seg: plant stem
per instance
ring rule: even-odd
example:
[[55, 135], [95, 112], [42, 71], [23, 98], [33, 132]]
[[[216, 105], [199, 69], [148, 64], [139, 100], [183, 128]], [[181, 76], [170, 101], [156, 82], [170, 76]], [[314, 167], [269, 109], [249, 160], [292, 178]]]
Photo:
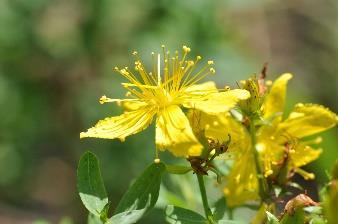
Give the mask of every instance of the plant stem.
[[250, 132], [252, 148], [252, 152], [254, 156], [254, 158], [256, 170], [258, 180], [259, 188], [259, 193], [261, 200], [261, 202], [264, 202], [267, 198], [267, 184], [265, 179], [263, 173], [259, 159], [259, 155], [256, 149], [256, 131], [253, 118], [250, 118]]
[[203, 175], [199, 174], [196, 174], [198, 181], [199, 186], [204, 210], [206, 217], [211, 224], [215, 223], [213, 219], [213, 216], [210, 208], [208, 204], [208, 201], [205, 187]]

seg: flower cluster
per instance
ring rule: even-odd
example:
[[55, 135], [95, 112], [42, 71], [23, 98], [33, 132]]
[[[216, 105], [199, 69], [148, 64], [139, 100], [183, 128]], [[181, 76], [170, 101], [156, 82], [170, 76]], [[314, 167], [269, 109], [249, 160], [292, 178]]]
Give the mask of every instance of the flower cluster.
[[[214, 62], [210, 60], [204, 65], [199, 66], [202, 59], [200, 55], [191, 60], [188, 56], [191, 48], [184, 46], [181, 53], [176, 51], [173, 55], [163, 46], [163, 54], [152, 53], [153, 66], [147, 69], [139, 57], [137, 52], [132, 52], [136, 59], [133, 69], [116, 67], [113, 69], [126, 78], [127, 82], [121, 85], [127, 90], [126, 99], [115, 99], [102, 96], [99, 103], [117, 102], [124, 110], [122, 115], [110, 117], [100, 121], [93, 127], [80, 134], [81, 138], [89, 137], [124, 140], [127, 136], [138, 133], [146, 128], [155, 120], [156, 134], [156, 150], [167, 150], [176, 156], [187, 158], [195, 172], [205, 175], [211, 170], [217, 170], [212, 163], [213, 159], [223, 153], [229, 153], [232, 166], [225, 178], [226, 182], [223, 190], [229, 206], [235, 206], [254, 200], [262, 199], [263, 195], [270, 196], [272, 185], [284, 186], [288, 184], [292, 176], [297, 173], [307, 179], [314, 179], [314, 174], [306, 172], [302, 167], [318, 158], [322, 150], [316, 147], [321, 141], [320, 136], [310, 139], [304, 137], [312, 136], [335, 126], [337, 122], [337, 115], [321, 105], [297, 103], [289, 115], [284, 113], [287, 84], [292, 77], [289, 73], [281, 75], [278, 79], [273, 82], [265, 80], [265, 74], [240, 82], [238, 90], [226, 87], [220, 90], [213, 81], [199, 83], [207, 76], [215, 73]], [[154, 162], [159, 162], [158, 153]]]

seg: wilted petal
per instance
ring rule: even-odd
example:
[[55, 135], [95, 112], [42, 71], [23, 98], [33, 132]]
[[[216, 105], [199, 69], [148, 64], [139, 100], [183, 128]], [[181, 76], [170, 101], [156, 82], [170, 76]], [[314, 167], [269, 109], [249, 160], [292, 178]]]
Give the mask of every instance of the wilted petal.
[[108, 118], [99, 121], [95, 126], [91, 128], [86, 132], [80, 132], [80, 138], [90, 137], [112, 139], [118, 138], [124, 141], [124, 138], [130, 135], [135, 134], [143, 130], [148, 127], [151, 122], [154, 115], [155, 115], [155, 111], [151, 109], [147, 108], [143, 108], [135, 111], [126, 112], [122, 115]]
[[163, 109], [158, 115], [156, 126], [156, 144], [159, 149], [167, 149], [171, 152], [176, 156], [200, 156], [202, 149], [202, 145], [198, 141], [194, 135], [188, 120], [186, 116], [178, 106], [173, 105]]

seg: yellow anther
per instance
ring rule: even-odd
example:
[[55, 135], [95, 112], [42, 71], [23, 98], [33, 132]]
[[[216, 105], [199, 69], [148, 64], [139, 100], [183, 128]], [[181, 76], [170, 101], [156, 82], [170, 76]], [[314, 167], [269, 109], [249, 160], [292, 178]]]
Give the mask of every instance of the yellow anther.
[[273, 174], [273, 170], [269, 169], [271, 170], [266, 171], [264, 175], [266, 177], [267, 177]]
[[194, 65], [194, 61], [191, 61], [191, 60], [187, 62], [189, 64], [187, 65], [193, 66]]
[[210, 72], [213, 74], [215, 74], [215, 69], [214, 68], [210, 68]]
[[126, 75], [130, 74], [125, 70], [127, 69], [121, 69], [120, 72], [125, 75]]
[[308, 175], [304, 178], [306, 179], [313, 180], [315, 177], [316, 176], [312, 173], [308, 173]]
[[160, 46], [163, 48], [165, 48], [165, 45], [163, 44]]
[[106, 95], [104, 95], [99, 99], [99, 103], [102, 104], [106, 103], [107, 102], [111, 102], [111, 99], [106, 97]]
[[132, 53], [133, 55], [137, 55], [139, 53], [137, 51], [133, 51]]
[[117, 71], [119, 70], [119, 69], [116, 65], [113, 69]]
[[241, 175], [239, 173], [235, 178], [236, 183], [239, 183], [241, 178]]
[[273, 82], [271, 80], [267, 80], [266, 83], [267, 86], [271, 86]]
[[226, 86], [223, 88], [227, 91], [231, 90], [230, 89], [230, 86]]
[[183, 47], [183, 51], [187, 53], [191, 51], [192, 50], [188, 47], [184, 45]]
[[213, 65], [214, 63], [214, 61], [210, 60], [206, 63], [208, 63], [208, 65]]
[[229, 189], [228, 188], [224, 188], [223, 192], [224, 192], [225, 195], [229, 195], [230, 193]]
[[197, 60], [201, 60], [203, 58], [201, 56], [197, 56]]
[[159, 162], [160, 164], [160, 160], [161, 159], [158, 158], [154, 159], [154, 163], [158, 164]]
[[128, 91], [125, 95], [126, 97], [130, 97], [132, 95], [130, 91]]
[[314, 141], [315, 144], [320, 144], [323, 140], [323, 138], [319, 136], [320, 137], [317, 137]]

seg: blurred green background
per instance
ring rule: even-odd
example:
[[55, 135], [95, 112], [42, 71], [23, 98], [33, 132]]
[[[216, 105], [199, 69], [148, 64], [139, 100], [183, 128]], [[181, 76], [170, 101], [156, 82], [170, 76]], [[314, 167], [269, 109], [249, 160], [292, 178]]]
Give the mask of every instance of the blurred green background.
[[[122, 110], [113, 104], [100, 105], [97, 100], [104, 94], [115, 98], [125, 95], [119, 83], [123, 80], [118, 74], [112, 72], [112, 66], [127, 66], [132, 64], [131, 52], [135, 49], [149, 62], [151, 51], [160, 50], [160, 45], [164, 43], [172, 50], [180, 49], [184, 43], [192, 48], [192, 54], [215, 60], [217, 74], [215, 78], [220, 86], [228, 85], [235, 86], [235, 81], [259, 72], [264, 62], [269, 62], [268, 78], [273, 79], [285, 71], [296, 74], [289, 87], [288, 98], [289, 109], [295, 102], [310, 102], [323, 104], [337, 113], [338, 31], [337, 21], [338, 3], [334, 0], [289, 0], [285, 1], [203, 0], [6, 0], [0, 0], [0, 191], [0, 223], [30, 223], [40, 218], [55, 223], [69, 223], [69, 218], [75, 223], [85, 223], [86, 212], [80, 201], [76, 191], [76, 166], [81, 154], [86, 150], [91, 150], [100, 157], [105, 183], [114, 207], [129, 184], [154, 158], [154, 131], [150, 129], [127, 139], [125, 143], [99, 139], [79, 140], [79, 132], [91, 127], [98, 119], [117, 114]], [[325, 170], [330, 169], [338, 156], [337, 145], [337, 128], [324, 133], [324, 153], [319, 161], [311, 165], [310, 169], [315, 170], [320, 184], [326, 181]], [[154, 212], [140, 223], [160, 223], [161, 212]], [[192, 197], [200, 197], [197, 193], [191, 192]], [[307, 183], [314, 189], [316, 183]]]

